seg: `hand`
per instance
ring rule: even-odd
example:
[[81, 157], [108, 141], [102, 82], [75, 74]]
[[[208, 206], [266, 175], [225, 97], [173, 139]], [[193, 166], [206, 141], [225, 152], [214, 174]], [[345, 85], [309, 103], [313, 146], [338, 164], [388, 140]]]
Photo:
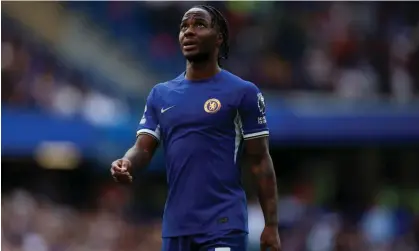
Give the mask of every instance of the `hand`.
[[132, 181], [131, 171], [132, 171], [131, 161], [127, 159], [118, 159], [113, 162], [110, 170], [113, 177], [116, 182], [127, 183], [131, 183]]
[[261, 251], [268, 251], [266, 250], [275, 251], [279, 251], [281, 250], [280, 237], [279, 239], [278, 227], [276, 226], [265, 226], [265, 227], [261, 235], [260, 242]]

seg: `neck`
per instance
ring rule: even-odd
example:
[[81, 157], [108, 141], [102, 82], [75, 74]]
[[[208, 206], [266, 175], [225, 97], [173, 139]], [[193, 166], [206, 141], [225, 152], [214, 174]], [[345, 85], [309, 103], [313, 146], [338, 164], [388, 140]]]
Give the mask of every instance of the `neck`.
[[200, 80], [207, 79], [212, 77], [221, 71], [221, 69], [218, 64], [216, 60], [207, 60], [209, 61], [197, 62], [193, 62], [187, 61], [186, 72], [186, 79], [191, 80]]

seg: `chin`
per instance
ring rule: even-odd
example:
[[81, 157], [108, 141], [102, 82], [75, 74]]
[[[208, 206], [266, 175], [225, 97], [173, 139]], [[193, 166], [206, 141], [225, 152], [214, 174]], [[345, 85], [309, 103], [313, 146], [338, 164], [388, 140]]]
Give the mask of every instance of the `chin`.
[[205, 61], [209, 59], [209, 56], [210, 55], [197, 52], [183, 52], [184, 56], [188, 61], [193, 62], [200, 62]]

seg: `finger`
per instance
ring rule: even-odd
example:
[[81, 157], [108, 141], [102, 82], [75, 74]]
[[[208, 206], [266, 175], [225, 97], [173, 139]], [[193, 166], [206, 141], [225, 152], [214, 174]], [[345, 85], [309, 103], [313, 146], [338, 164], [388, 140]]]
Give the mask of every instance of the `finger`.
[[129, 166], [129, 162], [125, 160], [123, 160], [121, 166], [122, 167], [128, 168], [127, 167]]
[[124, 169], [123, 171], [122, 167], [116, 165], [112, 165], [112, 168], [111, 168], [114, 172], [115, 173], [124, 173]]
[[125, 176], [121, 182], [125, 184], [129, 184], [132, 183], [132, 177], [130, 176], [126, 176], [126, 178]]
[[119, 168], [122, 164], [122, 159], [118, 159], [118, 160], [113, 161], [111, 165], [114, 166], [119, 166]]
[[113, 176], [119, 178], [126, 178], [130, 177], [130, 174], [127, 172], [115, 172]]
[[261, 244], [260, 246], [260, 250], [263, 251], [267, 251], [268, 246], [265, 244]]
[[123, 161], [121, 167], [121, 168], [123, 171], [127, 171], [130, 165], [130, 162], [126, 161]]
[[274, 245], [270, 247], [270, 250], [273, 251], [280, 251], [280, 249], [278, 245]]
[[130, 174], [126, 173], [115, 173], [113, 176], [118, 182], [123, 183], [131, 183], [133, 178], [132, 177]]
[[113, 161], [111, 165], [114, 166], [121, 167], [122, 165], [122, 159], [118, 159], [118, 160]]

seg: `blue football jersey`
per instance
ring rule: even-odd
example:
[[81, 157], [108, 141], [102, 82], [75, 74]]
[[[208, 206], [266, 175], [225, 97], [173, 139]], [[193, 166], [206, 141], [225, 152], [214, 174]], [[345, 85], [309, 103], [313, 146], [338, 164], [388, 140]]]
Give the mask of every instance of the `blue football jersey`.
[[227, 71], [223, 70], [213, 77], [204, 81], [192, 81], [185, 79], [183, 73], [175, 79], [155, 86], [148, 96], [144, 114], [139, 124], [137, 134], [147, 134], [151, 135], [161, 142], [165, 152], [168, 188], [169, 189], [163, 217], [163, 237], [172, 237], [214, 232], [228, 230], [242, 230], [247, 232], [247, 214], [246, 197], [241, 182], [241, 171], [237, 162], [240, 146], [243, 140], [269, 135], [265, 114], [265, 103], [262, 94], [254, 84], [243, 80]]

